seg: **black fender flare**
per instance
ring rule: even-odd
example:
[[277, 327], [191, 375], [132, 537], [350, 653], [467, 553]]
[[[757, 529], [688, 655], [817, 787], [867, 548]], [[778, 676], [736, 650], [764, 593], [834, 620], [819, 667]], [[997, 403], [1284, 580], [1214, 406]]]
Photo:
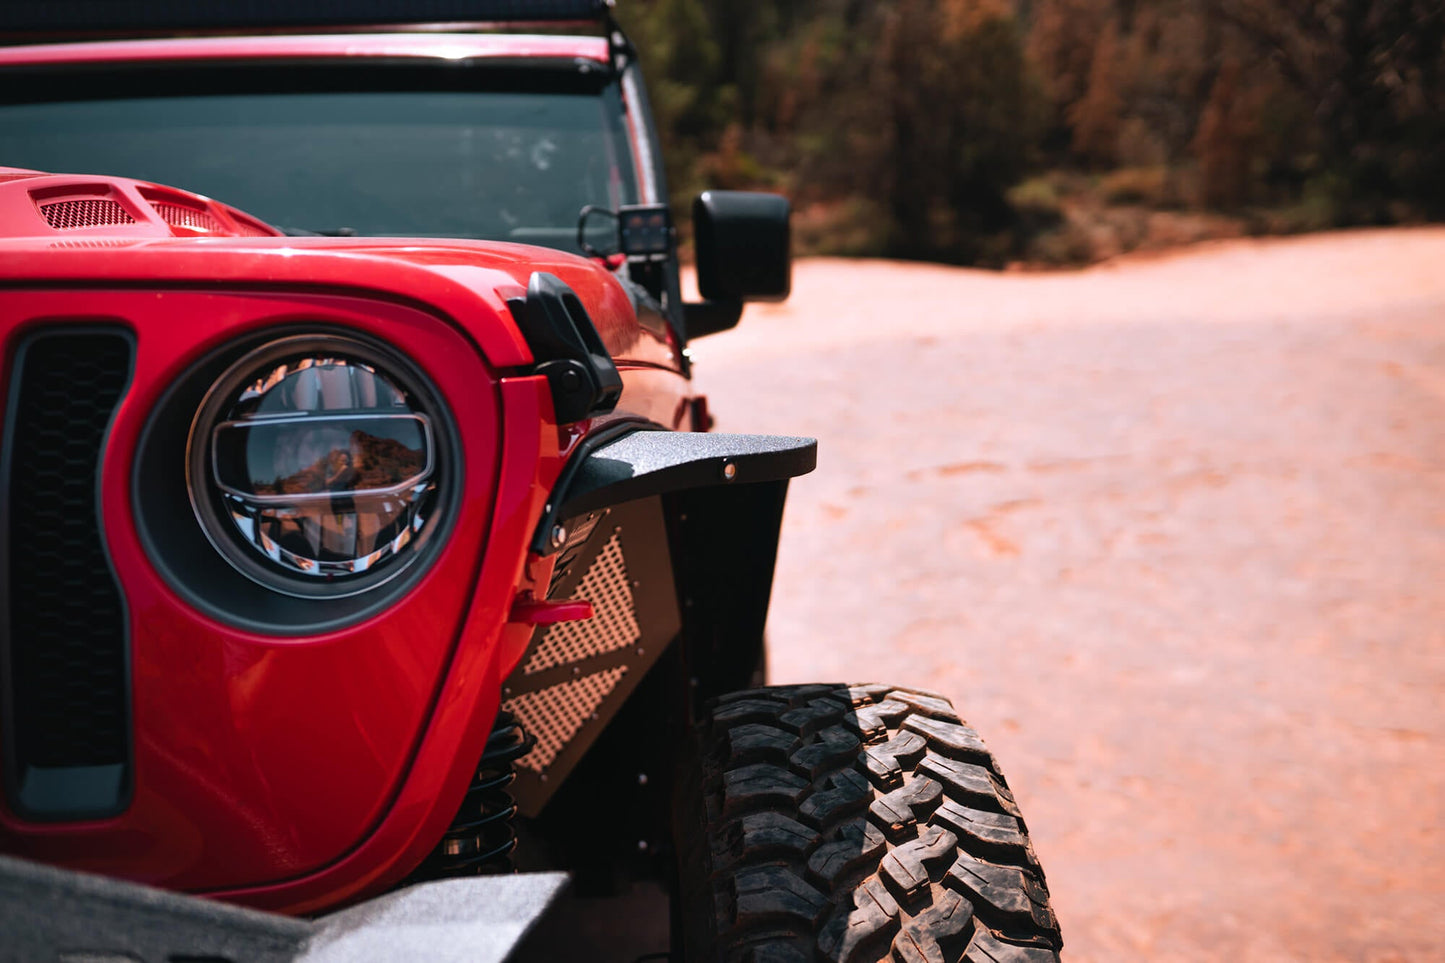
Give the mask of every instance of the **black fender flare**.
[[647, 430], [636, 423], [614, 425], [591, 436], [569, 462], [550, 499], [534, 537], [533, 550], [544, 555], [567, 543], [569, 519], [645, 499], [658, 500], [666, 530], [673, 586], [681, 624], [681, 660], [690, 682], [686, 694], [690, 713], [715, 695], [761, 683], [765, 659], [764, 635], [782, 519], [790, 479], [816, 468], [816, 439], [802, 437]]
[[586, 440], [568, 463], [536, 528], [531, 549], [541, 556], [559, 549], [562, 540], [554, 537], [560, 520], [634, 500], [705, 488], [782, 481], [811, 472], [816, 467], [817, 439], [804, 437], [648, 430], [630, 424], [618, 426], [619, 431], [603, 431]]

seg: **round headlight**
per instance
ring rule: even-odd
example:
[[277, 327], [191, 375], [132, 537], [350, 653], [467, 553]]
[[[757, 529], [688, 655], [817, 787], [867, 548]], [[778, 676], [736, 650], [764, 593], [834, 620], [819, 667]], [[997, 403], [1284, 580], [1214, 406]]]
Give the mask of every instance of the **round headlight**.
[[212, 544], [240, 571], [275, 590], [294, 595], [335, 597], [365, 590], [401, 571], [429, 530], [438, 501], [442, 459], [431, 401], [406, 363], [367, 343], [341, 337], [302, 337], [277, 340], [245, 355], [219, 378], [196, 413], [188, 442], [189, 488], [195, 513]]

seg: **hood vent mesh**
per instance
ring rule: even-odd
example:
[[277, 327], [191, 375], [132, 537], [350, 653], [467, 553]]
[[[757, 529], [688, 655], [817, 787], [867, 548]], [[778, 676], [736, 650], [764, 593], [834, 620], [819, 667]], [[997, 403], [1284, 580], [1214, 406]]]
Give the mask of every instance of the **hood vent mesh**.
[[153, 201], [152, 205], [161, 219], [171, 226], [210, 233], [225, 233], [226, 229], [221, 224], [218, 219], [206, 211], [171, 203]]
[[135, 223], [134, 219], [118, 201], [104, 198], [61, 200], [38, 205], [42, 214], [51, 227], [57, 230], [68, 230]]

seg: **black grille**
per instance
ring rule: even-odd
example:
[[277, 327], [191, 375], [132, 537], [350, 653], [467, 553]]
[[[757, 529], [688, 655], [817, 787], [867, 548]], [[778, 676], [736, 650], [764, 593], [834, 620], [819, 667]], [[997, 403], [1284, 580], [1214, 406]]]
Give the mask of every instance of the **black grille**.
[[75, 772], [104, 773], [101, 783], [119, 793], [121, 769], [128, 758], [128, 680], [125, 618], [121, 597], [105, 556], [98, 514], [98, 463], [105, 432], [127, 383], [131, 367], [131, 342], [122, 332], [87, 330], [35, 335], [16, 353], [5, 432], [8, 614], [10, 785], [29, 805], [61, 814], [69, 809], [105, 808], [103, 799], [59, 798], [94, 794], [95, 779], [74, 778]]

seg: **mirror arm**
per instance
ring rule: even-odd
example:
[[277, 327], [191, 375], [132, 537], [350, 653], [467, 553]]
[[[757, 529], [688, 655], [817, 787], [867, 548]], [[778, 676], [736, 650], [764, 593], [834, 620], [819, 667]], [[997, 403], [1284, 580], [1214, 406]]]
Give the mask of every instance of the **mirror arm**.
[[725, 300], [709, 300], [697, 303], [684, 303], [684, 321], [687, 337], [691, 339], [733, 328], [739, 323], [743, 309], [743, 302], [737, 298]]
[[588, 257], [600, 258], [607, 256], [592, 246], [586, 239], [586, 231], [588, 219], [592, 214], [600, 214], [611, 218], [616, 222], [619, 218], [618, 213], [598, 206], [589, 204], [582, 207], [579, 212], [577, 230], [577, 246]]

